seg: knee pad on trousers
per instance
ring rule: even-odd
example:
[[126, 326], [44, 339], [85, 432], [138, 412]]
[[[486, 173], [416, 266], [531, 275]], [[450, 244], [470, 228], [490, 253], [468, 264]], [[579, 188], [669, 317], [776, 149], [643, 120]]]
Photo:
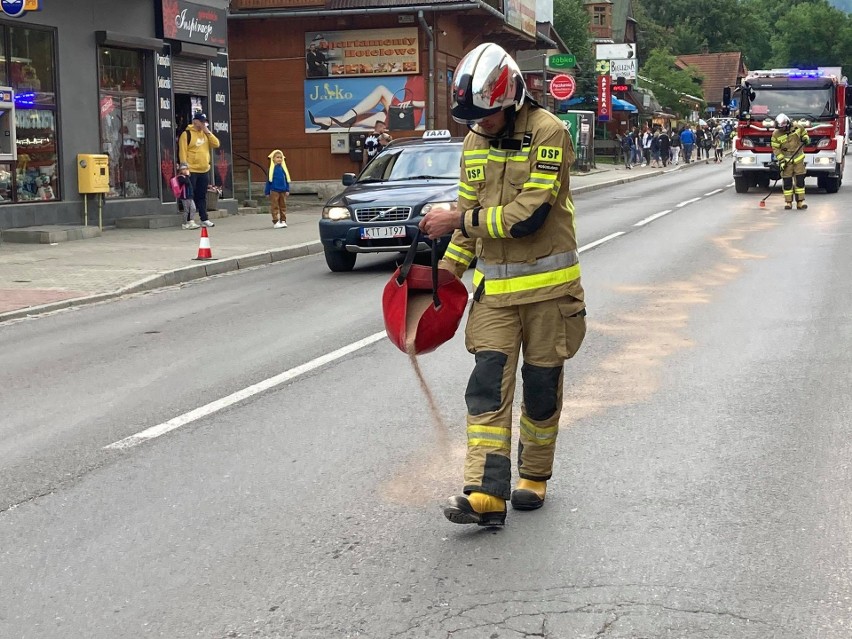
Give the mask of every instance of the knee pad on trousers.
[[782, 180], [782, 186], [783, 190], [788, 191], [793, 189], [793, 178], [791, 177], [783, 177]]
[[523, 389], [524, 402], [526, 413], [532, 420], [541, 421], [550, 418], [557, 410], [556, 400], [558, 387], [563, 367], [542, 367], [524, 363], [522, 367]]
[[804, 188], [805, 186], [805, 175], [796, 175], [795, 178], [796, 186], [799, 188]]
[[475, 354], [475, 366], [469, 380], [465, 395], [466, 402], [469, 414], [474, 415], [497, 411], [501, 407], [503, 373], [508, 358], [506, 354], [496, 351], [480, 351]]

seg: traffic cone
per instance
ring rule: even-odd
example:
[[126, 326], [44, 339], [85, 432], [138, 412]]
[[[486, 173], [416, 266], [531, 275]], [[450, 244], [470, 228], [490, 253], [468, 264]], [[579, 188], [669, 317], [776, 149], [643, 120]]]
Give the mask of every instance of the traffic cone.
[[197, 257], [193, 260], [211, 260], [213, 259], [210, 242], [206, 226], [202, 226], [199, 247]]

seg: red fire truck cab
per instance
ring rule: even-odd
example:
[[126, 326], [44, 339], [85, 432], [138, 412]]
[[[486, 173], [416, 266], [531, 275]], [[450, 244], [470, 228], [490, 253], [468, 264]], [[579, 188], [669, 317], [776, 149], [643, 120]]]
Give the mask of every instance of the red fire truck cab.
[[774, 118], [781, 113], [786, 114], [792, 121], [806, 127], [811, 142], [803, 150], [805, 154], [806, 176], [817, 178], [817, 186], [829, 193], [836, 193], [842, 182], [847, 146], [847, 116], [852, 115], [852, 93], [845, 77], [841, 77], [840, 67], [808, 70], [792, 69], [775, 69], [750, 72], [733, 94], [738, 117], [734, 153], [733, 173], [736, 192], [744, 193], [753, 186], [768, 187], [771, 180], [780, 179], [770, 143], [775, 126]]

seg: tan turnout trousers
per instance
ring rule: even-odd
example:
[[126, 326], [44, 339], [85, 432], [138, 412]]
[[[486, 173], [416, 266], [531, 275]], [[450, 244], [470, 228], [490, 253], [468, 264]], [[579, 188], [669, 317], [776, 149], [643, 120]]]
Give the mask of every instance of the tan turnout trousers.
[[580, 348], [586, 332], [585, 310], [577, 311], [577, 300], [570, 296], [539, 302], [503, 307], [490, 307], [478, 302], [472, 304], [466, 329], [466, 347], [477, 359], [466, 390], [468, 447], [464, 476], [464, 493], [482, 492], [506, 499], [510, 498], [511, 470], [512, 409], [519, 356], [523, 352], [522, 380], [523, 388], [519, 434], [518, 457], [519, 477], [543, 482], [551, 477], [562, 402], [564, 360], [571, 358]]

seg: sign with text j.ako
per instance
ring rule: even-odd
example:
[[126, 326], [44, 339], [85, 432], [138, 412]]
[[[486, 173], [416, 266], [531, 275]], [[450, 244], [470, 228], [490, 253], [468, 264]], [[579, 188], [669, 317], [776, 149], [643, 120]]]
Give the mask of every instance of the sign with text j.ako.
[[611, 116], [611, 93], [612, 79], [608, 74], [598, 75], [598, 121], [609, 121]]

